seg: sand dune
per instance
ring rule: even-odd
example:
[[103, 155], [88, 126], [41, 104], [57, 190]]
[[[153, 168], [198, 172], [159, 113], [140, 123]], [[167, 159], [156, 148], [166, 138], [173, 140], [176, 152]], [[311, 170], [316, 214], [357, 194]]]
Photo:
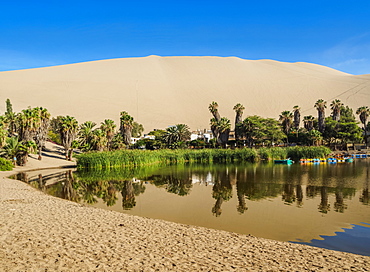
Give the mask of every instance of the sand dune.
[[[146, 131], [156, 128], [162, 128], [179, 123], [186, 123], [193, 129], [207, 129], [211, 115], [208, 110], [209, 102], [218, 101], [221, 115], [234, 120], [233, 106], [237, 103], [242, 103], [246, 108], [244, 116], [257, 114], [266, 117], [276, 118], [284, 110], [291, 110], [294, 105], [299, 105], [302, 109], [302, 115], [317, 114], [312, 105], [321, 98], [330, 102], [337, 98], [354, 109], [364, 105], [370, 105], [370, 75], [354, 76], [330, 68], [308, 63], [286, 63], [268, 60], [245, 60], [237, 58], [203, 57], [166, 57], [151, 56], [147, 57], [105, 60], [44, 68], [4, 72], [0, 72], [0, 102], [10, 98], [15, 112], [27, 107], [44, 106], [54, 115], [73, 115], [81, 122], [91, 120], [99, 123], [108, 117], [118, 122], [120, 111], [128, 111], [136, 120], [144, 125]], [[5, 111], [5, 102], [0, 107], [0, 113]]]

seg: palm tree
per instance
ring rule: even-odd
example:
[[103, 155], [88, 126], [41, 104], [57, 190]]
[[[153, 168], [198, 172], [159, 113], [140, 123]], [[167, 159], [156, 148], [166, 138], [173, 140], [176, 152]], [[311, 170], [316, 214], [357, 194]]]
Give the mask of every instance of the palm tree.
[[220, 115], [218, 111], [218, 103], [213, 101], [209, 106], [209, 109], [210, 111], [213, 115], [216, 120], [216, 121], [220, 121], [221, 118]]
[[298, 131], [300, 123], [300, 110], [301, 108], [297, 105], [293, 107], [294, 121], [294, 126], [296, 129]]
[[94, 147], [95, 150], [99, 151], [103, 151], [104, 149], [107, 145], [108, 140], [107, 139], [106, 134], [103, 130], [99, 129], [97, 129], [92, 132], [92, 137], [91, 142]]
[[323, 138], [321, 133], [318, 131], [314, 129], [312, 130], [308, 133], [308, 138], [312, 143], [312, 145], [317, 145], [321, 142]]
[[10, 135], [14, 135], [15, 131], [16, 133], [17, 128], [16, 123], [17, 125], [17, 115], [13, 112], [7, 112], [6, 111], [4, 120], [8, 127], [9, 133]]
[[325, 115], [326, 101], [322, 100], [324, 99], [320, 99], [315, 103], [314, 107], [317, 109], [318, 113], [318, 122], [319, 130], [322, 134], [325, 129]]
[[225, 148], [229, 138], [229, 135], [231, 127], [231, 123], [229, 119], [225, 117], [222, 117], [218, 123], [217, 126], [217, 130], [219, 133], [219, 141], [224, 148]]
[[144, 129], [143, 125], [138, 123], [134, 121], [133, 123], [132, 136], [136, 138], [137, 138], [141, 137], [142, 133], [144, 130]]
[[174, 148], [178, 147], [175, 145], [179, 142], [184, 142], [188, 140], [190, 140], [191, 133], [188, 126], [185, 124], [177, 124], [177, 125], [167, 128], [164, 137], [168, 147]]
[[61, 117], [59, 125], [59, 131], [61, 139], [62, 144], [65, 148], [65, 152], [66, 160], [72, 160], [72, 155], [73, 149], [71, 149], [72, 142], [73, 142], [76, 137], [78, 129], [78, 124], [77, 120], [73, 117], [67, 116], [63, 117]]
[[37, 146], [35, 142], [33, 141], [25, 141], [27, 142], [22, 142], [19, 147], [19, 150], [16, 156], [17, 158], [18, 163], [20, 166], [24, 166], [27, 162], [29, 153], [33, 153], [37, 150]]
[[281, 122], [284, 132], [287, 136], [287, 144], [288, 142], [288, 135], [290, 130], [293, 123], [293, 113], [292, 113], [289, 111], [283, 111], [279, 117], [279, 121]]
[[45, 143], [50, 123], [50, 114], [47, 109], [40, 107], [41, 108], [36, 108], [34, 109], [39, 118], [38, 127], [36, 130], [34, 138], [38, 149], [38, 159], [41, 160], [42, 158], [41, 153], [42, 149], [45, 145]]
[[115, 130], [116, 126], [113, 120], [109, 119], [105, 119], [104, 122], [101, 123], [101, 125], [100, 129], [105, 132], [107, 140], [107, 147], [109, 151], [111, 148], [113, 138], [115, 134]]
[[315, 118], [311, 115], [307, 116], [304, 116], [303, 123], [304, 121], [304, 128], [309, 131], [311, 131], [314, 127], [314, 122]]
[[16, 115], [14, 111], [13, 113], [12, 103], [11, 105], [10, 99], [7, 99], [6, 102], [6, 107], [5, 118], [8, 125], [9, 134], [12, 135], [16, 132]]
[[233, 109], [236, 113], [235, 122], [235, 140], [237, 141], [241, 140], [241, 135], [240, 126], [242, 123], [243, 122], [242, 117], [244, 109], [245, 109], [243, 105], [239, 103], [235, 105]]
[[11, 137], [6, 139], [4, 147], [0, 150], [0, 155], [15, 162], [14, 158], [16, 158], [18, 153], [20, 150], [21, 143], [19, 141], [17, 137]]
[[167, 147], [173, 148], [174, 146], [172, 145], [178, 141], [178, 136], [176, 126], [171, 126], [166, 129], [166, 132], [164, 136], [164, 140], [166, 141]]
[[360, 118], [361, 122], [363, 125], [364, 134], [365, 142], [366, 148], [368, 143], [367, 140], [367, 132], [366, 125], [368, 116], [369, 118], [370, 112], [370, 108], [369, 110], [368, 106], [362, 106], [357, 109], [356, 114], [358, 114]]
[[14, 164], [17, 162], [17, 164], [22, 166], [26, 164], [27, 160], [28, 154], [36, 150], [36, 144], [32, 141], [23, 142], [23, 143], [19, 141], [17, 137], [11, 137], [6, 139], [6, 143], [2, 149], [0, 151], [0, 155], [12, 160], [13, 160]]
[[120, 131], [122, 135], [123, 139], [124, 142], [126, 146], [130, 145], [133, 126], [133, 117], [132, 117], [125, 111], [124, 111], [120, 113]]
[[185, 141], [190, 140], [191, 135], [190, 128], [185, 124], [177, 124], [176, 127], [179, 140], [184, 142]]
[[91, 150], [92, 148], [93, 131], [95, 126], [97, 124], [91, 121], [87, 121], [80, 125], [79, 134], [78, 132], [79, 143], [81, 147], [85, 150]]
[[339, 121], [340, 119], [340, 114], [341, 108], [342, 108], [344, 104], [338, 99], [334, 99], [330, 105], [332, 112], [332, 119], [335, 121]]
[[36, 131], [40, 124], [40, 117], [37, 109], [33, 109], [29, 108], [28, 109], [22, 110], [22, 112], [17, 115], [18, 133], [20, 140], [23, 142], [31, 141], [32, 140], [34, 136]]
[[0, 148], [2, 148], [6, 143], [7, 136], [8, 134], [6, 129], [2, 128], [1, 124], [0, 127]]

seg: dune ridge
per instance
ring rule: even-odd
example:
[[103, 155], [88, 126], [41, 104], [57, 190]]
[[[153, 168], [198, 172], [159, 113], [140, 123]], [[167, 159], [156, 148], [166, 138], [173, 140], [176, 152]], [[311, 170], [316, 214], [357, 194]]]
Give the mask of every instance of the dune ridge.
[[[0, 72], [0, 101], [11, 100], [14, 110], [18, 111], [27, 107], [43, 106], [49, 110], [53, 116], [62, 115], [70, 115], [76, 117], [80, 123], [89, 120], [99, 123], [108, 117], [118, 122], [120, 111], [127, 111], [149, 131], [155, 128], [164, 128], [179, 123], [188, 124], [192, 130], [208, 128], [211, 115], [208, 110], [209, 102], [218, 101], [220, 114], [233, 120], [235, 114], [232, 109], [236, 103], [242, 103], [245, 107], [244, 116], [255, 115], [277, 118], [283, 110], [291, 110], [296, 104], [302, 108], [302, 115], [316, 114], [313, 104], [321, 98], [330, 102], [334, 99], [339, 99], [354, 110], [361, 106], [370, 104], [370, 75], [353, 76], [321, 65], [300, 62], [288, 63], [270, 60], [246, 60], [234, 57], [168, 57], [151, 56], [140, 58], [112, 59], [24, 70]], [[0, 113], [5, 111], [5, 102], [0, 107]]]

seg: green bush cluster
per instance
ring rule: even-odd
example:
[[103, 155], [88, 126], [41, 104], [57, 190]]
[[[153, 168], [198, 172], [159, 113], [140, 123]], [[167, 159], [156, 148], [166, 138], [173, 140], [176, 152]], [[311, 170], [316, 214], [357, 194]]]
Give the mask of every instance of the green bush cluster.
[[0, 171], [11, 171], [13, 168], [14, 167], [11, 161], [7, 160], [3, 158], [0, 158]]

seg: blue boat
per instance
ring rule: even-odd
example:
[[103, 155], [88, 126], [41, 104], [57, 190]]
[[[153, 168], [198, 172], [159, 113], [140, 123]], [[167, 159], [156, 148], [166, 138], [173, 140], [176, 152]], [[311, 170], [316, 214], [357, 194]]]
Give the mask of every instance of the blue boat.
[[294, 162], [290, 159], [285, 159], [281, 160], [274, 160], [274, 163], [277, 164], [283, 164], [290, 165]]

